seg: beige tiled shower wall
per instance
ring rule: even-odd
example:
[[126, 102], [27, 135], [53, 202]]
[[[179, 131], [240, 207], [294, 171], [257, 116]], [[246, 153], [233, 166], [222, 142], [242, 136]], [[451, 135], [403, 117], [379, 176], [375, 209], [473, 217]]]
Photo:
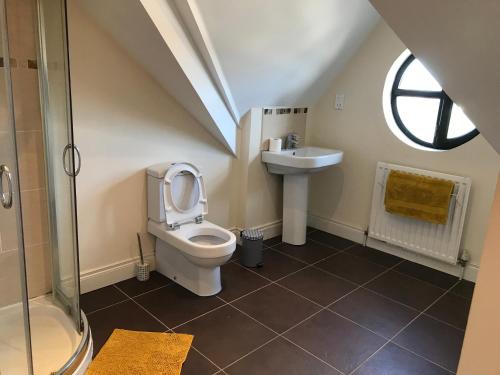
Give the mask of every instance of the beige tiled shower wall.
[[[38, 82], [37, 61], [35, 42], [35, 2], [30, 0], [6, 0], [11, 66], [11, 72], [14, 104], [22, 209], [29, 298], [49, 292], [51, 288], [51, 262], [48, 241], [48, 223], [46, 186], [44, 164], [44, 153]], [[2, 272], [12, 272], [11, 286], [15, 284], [19, 278], [17, 263], [17, 256], [13, 256], [17, 247], [17, 237], [15, 233], [15, 213], [12, 209], [8, 217], [3, 216], [1, 231], [0, 265]], [[18, 296], [6, 296], [4, 290], [0, 295], [0, 306], [7, 301], [15, 302], [19, 297], [17, 287], [11, 290]], [[2, 111], [6, 107], [2, 103]], [[8, 141], [4, 138], [1, 142]]]

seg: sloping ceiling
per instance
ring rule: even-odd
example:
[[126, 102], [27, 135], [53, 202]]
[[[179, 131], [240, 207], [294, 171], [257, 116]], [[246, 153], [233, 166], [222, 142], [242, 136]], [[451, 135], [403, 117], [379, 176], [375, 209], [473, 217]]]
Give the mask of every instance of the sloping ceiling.
[[340, 72], [346, 63], [369, 34], [379, 19], [378, 14], [367, 0], [195, 0], [198, 6], [237, 107], [242, 115], [250, 108], [275, 105], [291, 106], [312, 104], [324, 93], [336, 74]]
[[164, 0], [82, 0], [78, 2], [118, 43], [188, 111], [217, 139], [232, 153], [236, 153], [236, 123], [224, 103], [205, 65], [176, 11], [176, 7]]
[[236, 127], [241, 116], [253, 107], [274, 106], [306, 106], [314, 103], [324, 92], [377, 23], [379, 16], [367, 0], [240, 0], [78, 0], [93, 18], [139, 63], [206, 128], [230, 150], [235, 154], [236, 140]]
[[494, 148], [500, 153], [500, 70], [499, 66], [500, 56], [500, 24], [499, 20], [500, 10], [500, 2], [496, 0], [473, 1], [467, 0], [370, 0], [405, 45], [421, 60], [437, 79], [450, 97], [461, 106], [464, 111]]

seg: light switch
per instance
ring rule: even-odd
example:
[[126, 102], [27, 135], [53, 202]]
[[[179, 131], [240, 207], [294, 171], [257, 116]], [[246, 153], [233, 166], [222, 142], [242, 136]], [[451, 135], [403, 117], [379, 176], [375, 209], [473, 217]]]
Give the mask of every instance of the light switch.
[[334, 106], [336, 110], [343, 110], [344, 108], [344, 100], [345, 98], [344, 94], [337, 94], [335, 98], [335, 106]]

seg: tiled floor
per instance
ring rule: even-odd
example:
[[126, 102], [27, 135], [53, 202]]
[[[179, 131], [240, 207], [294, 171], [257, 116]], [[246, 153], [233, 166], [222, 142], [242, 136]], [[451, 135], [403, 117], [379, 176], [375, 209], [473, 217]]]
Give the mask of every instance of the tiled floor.
[[231, 261], [222, 267], [223, 291], [214, 297], [199, 298], [156, 272], [146, 284], [132, 279], [82, 295], [81, 304], [90, 322], [96, 352], [100, 349], [114, 328], [151, 331], [170, 331], [195, 334], [194, 344], [181, 374], [193, 375], [216, 374], [294, 374], [419, 375], [450, 374], [456, 371], [474, 285], [451, 276], [351, 242], [320, 231], [309, 231], [307, 246], [293, 246], [284, 244], [277, 238], [265, 240], [264, 267], [256, 269], [246, 269], [238, 264], [238, 251]]

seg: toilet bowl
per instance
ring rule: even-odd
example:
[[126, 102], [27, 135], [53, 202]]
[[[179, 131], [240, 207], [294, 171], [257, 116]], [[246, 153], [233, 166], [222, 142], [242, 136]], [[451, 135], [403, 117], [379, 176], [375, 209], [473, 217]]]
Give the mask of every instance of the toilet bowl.
[[173, 163], [169, 164], [159, 164], [148, 168], [148, 230], [156, 239], [155, 250], [156, 270], [187, 289], [200, 296], [208, 296], [216, 294], [221, 290], [220, 266], [230, 259], [236, 247], [236, 238], [233, 233], [219, 226], [203, 219], [208, 212], [206, 195], [202, 175], [194, 165], [189, 163]]

